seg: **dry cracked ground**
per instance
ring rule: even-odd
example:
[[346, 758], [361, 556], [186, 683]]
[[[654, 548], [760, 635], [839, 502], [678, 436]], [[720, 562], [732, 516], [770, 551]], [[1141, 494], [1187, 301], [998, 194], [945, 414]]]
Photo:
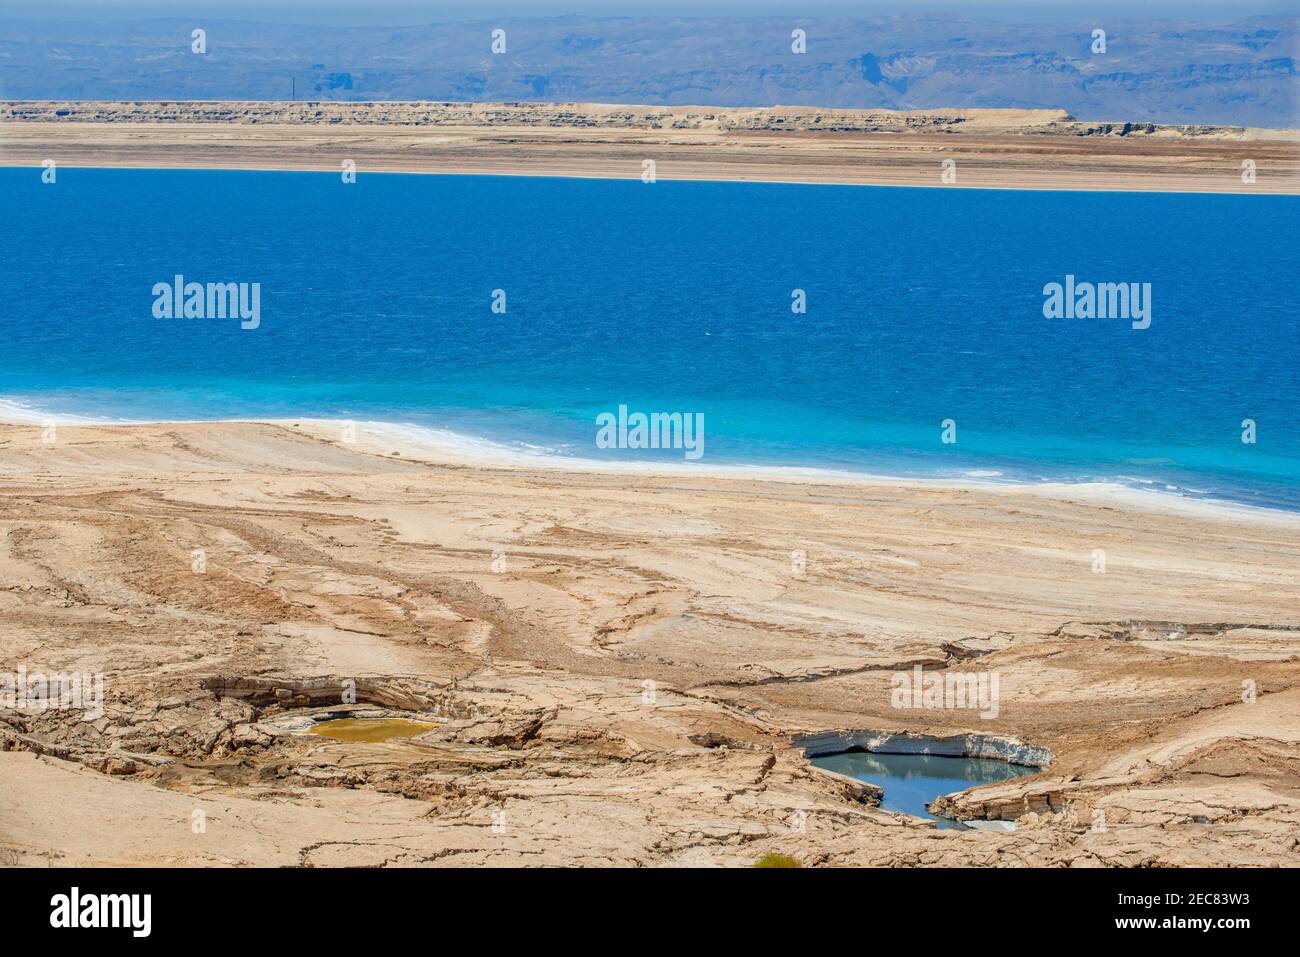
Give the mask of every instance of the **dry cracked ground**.
[[[767, 853], [791, 854], [805, 865], [1294, 865], [1300, 862], [1300, 524], [1287, 516], [1146, 508], [1102, 496], [1066, 498], [1027, 491], [548, 471], [438, 464], [372, 435], [347, 446], [313, 423], [60, 427], [51, 444], [36, 426], [0, 426], [0, 671], [103, 673], [105, 708], [96, 719], [72, 709], [0, 709], [0, 863], [24, 865], [512, 865], [749, 866]], [[1015, 832], [952, 831], [877, 809], [877, 790], [813, 768], [795, 740], [824, 731], [925, 735], [1048, 749], [1052, 760], [1040, 773], [974, 789], [943, 802], [957, 817], [1019, 821]], [[997, 673], [1001, 699], [996, 719], [969, 709], [894, 709], [890, 677], [919, 664], [930, 674]], [[359, 713], [440, 721], [422, 736], [361, 744], [301, 732], [311, 718]]]

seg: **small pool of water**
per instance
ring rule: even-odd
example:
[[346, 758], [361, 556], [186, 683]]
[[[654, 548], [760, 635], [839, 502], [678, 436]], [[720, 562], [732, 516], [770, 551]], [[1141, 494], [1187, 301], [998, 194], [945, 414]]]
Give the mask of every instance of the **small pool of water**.
[[937, 797], [979, 785], [1036, 773], [1039, 769], [992, 759], [911, 754], [888, 754], [857, 751], [811, 758], [812, 763], [816, 766], [874, 784], [884, 789], [884, 795], [880, 806], [882, 810], [903, 813], [937, 821], [940, 828], [967, 829], [958, 822], [932, 815], [925, 806]]
[[310, 733], [350, 742], [375, 743], [397, 738], [415, 736], [438, 727], [438, 723], [417, 721], [405, 719], [336, 719], [318, 723], [309, 729]]

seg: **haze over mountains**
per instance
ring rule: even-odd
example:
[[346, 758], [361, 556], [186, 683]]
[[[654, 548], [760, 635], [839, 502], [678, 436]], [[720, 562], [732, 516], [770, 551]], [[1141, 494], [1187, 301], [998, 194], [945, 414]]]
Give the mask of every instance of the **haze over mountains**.
[[[810, 18], [551, 18], [449, 23], [418, 27], [329, 27], [168, 18], [113, 23], [0, 19], [0, 99], [289, 99], [357, 100], [578, 101], [671, 105], [875, 107], [914, 109], [953, 107], [1060, 107], [1082, 119], [1300, 127], [1300, 80], [1295, 73], [1300, 17], [1252, 16], [1227, 24], [1165, 20], [1129, 20], [1018, 24], [928, 14], [853, 20]], [[791, 31], [799, 27], [807, 32], [807, 53], [791, 52]], [[191, 52], [191, 30], [206, 29], [207, 53]], [[506, 53], [491, 53], [491, 32], [506, 30]], [[1093, 29], [1106, 29], [1106, 53], [1092, 53]]]

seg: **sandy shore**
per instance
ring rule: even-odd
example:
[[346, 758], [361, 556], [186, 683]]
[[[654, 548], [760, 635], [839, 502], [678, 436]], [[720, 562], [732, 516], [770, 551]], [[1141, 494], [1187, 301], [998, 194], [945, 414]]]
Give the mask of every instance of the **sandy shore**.
[[[1300, 535], [1294, 515], [1153, 509], [1105, 497], [889, 483], [558, 471], [426, 460], [379, 432], [344, 446], [329, 426], [305, 422], [61, 426], [50, 443], [33, 424], [0, 425], [0, 668], [105, 674], [105, 712], [90, 722], [71, 710], [0, 711], [0, 852], [10, 863], [343, 865], [608, 864], [742, 866], [775, 851], [814, 865], [1300, 864]], [[1015, 756], [1022, 745], [1051, 752], [1042, 773], [974, 790], [950, 804], [959, 817], [1018, 821], [1014, 833], [954, 832], [878, 811], [873, 790], [812, 769], [792, 739], [821, 732], [921, 734]], [[919, 665], [938, 675], [999, 675], [998, 712], [892, 707], [891, 676]], [[420, 738], [360, 745], [299, 733], [308, 717], [359, 710], [445, 721]], [[354, 681], [356, 705], [338, 693]]]
[[[1300, 194], [1300, 135], [1297, 131], [1082, 122], [1052, 110], [959, 110], [904, 113], [803, 108], [739, 109], [582, 104], [88, 103], [0, 103], [0, 166], [38, 166], [48, 158], [65, 167], [183, 167], [340, 171], [344, 161], [353, 161], [358, 172], [411, 172], [641, 179], [646, 159], [654, 161], [657, 180], [707, 180], [1029, 189], [1131, 190]], [[1255, 181], [1242, 182], [1243, 163], [1254, 163]]]

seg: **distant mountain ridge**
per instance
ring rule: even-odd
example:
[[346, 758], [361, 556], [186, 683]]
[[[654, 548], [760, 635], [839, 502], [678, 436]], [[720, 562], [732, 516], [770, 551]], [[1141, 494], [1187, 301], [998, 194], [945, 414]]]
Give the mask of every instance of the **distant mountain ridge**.
[[[736, 106], [802, 105], [909, 110], [944, 108], [1060, 108], [1081, 119], [1268, 127], [1300, 127], [1300, 80], [1296, 72], [1300, 17], [1250, 17], [1229, 24], [1141, 19], [1051, 24], [1018, 24], [926, 15], [851, 20], [816, 18], [582, 18], [515, 19], [393, 28], [338, 28], [188, 19], [155, 19], [112, 24], [0, 19], [0, 99], [284, 100], [294, 93], [299, 99], [584, 102]], [[191, 30], [206, 30], [207, 53], [191, 52]], [[807, 53], [791, 52], [791, 31], [805, 30]], [[491, 53], [491, 32], [505, 29], [506, 53]], [[1106, 29], [1106, 53], [1092, 53], [1094, 28]]]

